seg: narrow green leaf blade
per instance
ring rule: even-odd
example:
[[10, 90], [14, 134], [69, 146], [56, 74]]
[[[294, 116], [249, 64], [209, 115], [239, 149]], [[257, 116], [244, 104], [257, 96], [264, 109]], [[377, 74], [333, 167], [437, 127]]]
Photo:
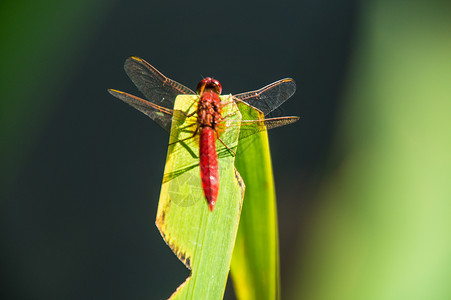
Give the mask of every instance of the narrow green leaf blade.
[[[279, 299], [279, 260], [277, 215], [275, 193], [267, 133], [265, 130], [240, 141], [235, 164], [246, 185], [245, 200], [231, 265], [231, 272], [235, 289], [238, 299]], [[244, 119], [262, 119], [264, 115], [240, 102], [238, 106]]]
[[[196, 109], [197, 96], [189, 95], [177, 96], [174, 108], [176, 113], [172, 125], [170, 142], [157, 215], [156, 224], [166, 243], [186, 266], [192, 270], [191, 275], [177, 290], [170, 299], [221, 299], [223, 295], [227, 278], [240, 216], [244, 186], [234, 166], [234, 157], [218, 140], [216, 144], [219, 159], [220, 181], [220, 190], [216, 206], [213, 212], [209, 211], [201, 186], [198, 152], [198, 138], [191, 138], [195, 127], [195, 118], [184, 118]], [[226, 126], [226, 130], [222, 133], [221, 138], [231, 149], [236, 148], [238, 142], [239, 126]], [[224, 107], [223, 115], [228, 115], [226, 122], [239, 122], [241, 116], [235, 104], [231, 104]], [[231, 102], [229, 96], [223, 96], [222, 102]]]

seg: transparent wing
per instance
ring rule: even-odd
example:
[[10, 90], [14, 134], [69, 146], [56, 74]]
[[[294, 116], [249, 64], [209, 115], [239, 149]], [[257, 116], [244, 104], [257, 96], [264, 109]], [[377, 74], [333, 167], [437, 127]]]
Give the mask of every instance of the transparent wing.
[[138, 110], [147, 115], [168, 132], [170, 132], [173, 113], [173, 110], [155, 104], [140, 98], [127, 93], [116, 90], [110, 89], [109, 88], [108, 92], [115, 97], [123, 101]]
[[296, 89], [296, 85], [293, 79], [287, 78], [275, 82], [268, 85], [258, 90], [234, 95], [238, 99], [247, 103], [263, 112], [265, 116], [278, 107], [295, 93]]
[[[148, 101], [124, 92], [112, 89], [108, 90], [112, 95], [130, 105], [148, 116], [156, 122], [164, 129], [169, 132], [171, 128], [171, 122], [173, 115], [173, 108], [176, 97], [181, 94], [196, 94], [195, 92], [181, 84], [166, 77], [151, 65], [144, 60], [138, 57], [130, 57], [125, 61], [124, 68], [127, 74]], [[294, 80], [290, 78], [286, 78], [275, 82], [264, 87], [258, 90], [239, 94], [234, 96], [238, 99], [260, 110], [265, 116], [279, 106], [294, 94], [296, 87]], [[240, 139], [261, 131], [266, 129], [270, 129], [292, 123], [298, 120], [298, 117], [282, 117], [262, 120], [257, 121], [253, 120], [245, 120], [241, 122], [241, 132]]]
[[242, 120], [239, 125], [240, 125], [240, 134], [239, 138], [240, 140], [262, 131], [271, 129], [290, 124], [295, 122], [299, 120], [299, 117], [291, 116], [285, 117], [271, 118], [260, 120]]
[[132, 56], [125, 61], [124, 68], [127, 74], [146, 99], [155, 104], [171, 109], [173, 108], [175, 99], [179, 94], [196, 94], [195, 92], [181, 84], [166, 77], [146, 61], [138, 57]]

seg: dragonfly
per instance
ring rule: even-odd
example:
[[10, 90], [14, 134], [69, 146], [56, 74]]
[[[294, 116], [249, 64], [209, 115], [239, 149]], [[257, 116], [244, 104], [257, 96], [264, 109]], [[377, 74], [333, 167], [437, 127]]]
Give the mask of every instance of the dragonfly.
[[[219, 192], [219, 174], [218, 157], [216, 149], [216, 140], [220, 141], [229, 151], [235, 154], [221, 139], [222, 125], [227, 117], [221, 114], [223, 107], [231, 103], [223, 103], [220, 98], [222, 87], [218, 80], [208, 77], [201, 80], [198, 84], [195, 92], [183, 85], [165, 76], [142, 58], [132, 56], [125, 61], [124, 68], [128, 76], [147, 100], [115, 89], [107, 89], [110, 94], [145, 114], [170, 133], [172, 121], [175, 116], [173, 108], [176, 97], [180, 95], [198, 95], [197, 107], [194, 113], [185, 117], [196, 117], [195, 127], [192, 137], [199, 136], [199, 159], [200, 175], [203, 192], [210, 211], [214, 210]], [[296, 87], [294, 80], [290, 78], [285, 78], [270, 84], [258, 90], [232, 95], [233, 102], [243, 102], [262, 112], [265, 116], [277, 108], [294, 94]], [[266, 118], [262, 120], [241, 120], [239, 127], [248, 129], [246, 134], [240, 135], [240, 139], [262, 131], [290, 124], [300, 120], [295, 116], [273, 118]]]

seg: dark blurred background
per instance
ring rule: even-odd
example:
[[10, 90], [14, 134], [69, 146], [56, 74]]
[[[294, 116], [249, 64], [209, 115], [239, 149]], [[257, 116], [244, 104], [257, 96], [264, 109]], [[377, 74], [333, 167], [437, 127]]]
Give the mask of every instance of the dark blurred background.
[[[193, 89], [202, 76], [213, 76], [221, 81], [225, 93], [237, 93], [256, 89], [281, 78], [293, 77], [299, 89], [278, 114], [302, 116], [299, 123], [269, 132], [279, 209], [282, 294], [284, 299], [450, 299], [451, 295], [451, 158], [451, 7], [449, 1], [345, 1], [130, 1], [17, 1], [7, 0], [0, 3], [1, 171], [0, 233], [1, 299], [166, 299], [189, 273], [164, 243], [154, 224], [169, 136], [149, 119], [106, 93], [108, 87], [139, 94], [123, 70], [124, 59], [132, 55], [144, 58], [166, 75]], [[235, 299], [229, 283], [224, 297]]]

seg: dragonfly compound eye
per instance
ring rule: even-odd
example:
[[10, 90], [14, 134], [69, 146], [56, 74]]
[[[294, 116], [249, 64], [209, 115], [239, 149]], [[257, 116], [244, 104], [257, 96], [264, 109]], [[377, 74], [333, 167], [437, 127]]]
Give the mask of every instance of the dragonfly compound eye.
[[210, 84], [211, 88], [214, 89], [217, 94], [221, 94], [222, 90], [222, 87], [218, 80], [212, 79], [211, 83]]
[[206, 90], [212, 90], [216, 93], [220, 95], [222, 91], [222, 87], [218, 80], [214, 79], [210, 77], [207, 77], [199, 82], [196, 88], [196, 92], [199, 94], [201, 94]]

